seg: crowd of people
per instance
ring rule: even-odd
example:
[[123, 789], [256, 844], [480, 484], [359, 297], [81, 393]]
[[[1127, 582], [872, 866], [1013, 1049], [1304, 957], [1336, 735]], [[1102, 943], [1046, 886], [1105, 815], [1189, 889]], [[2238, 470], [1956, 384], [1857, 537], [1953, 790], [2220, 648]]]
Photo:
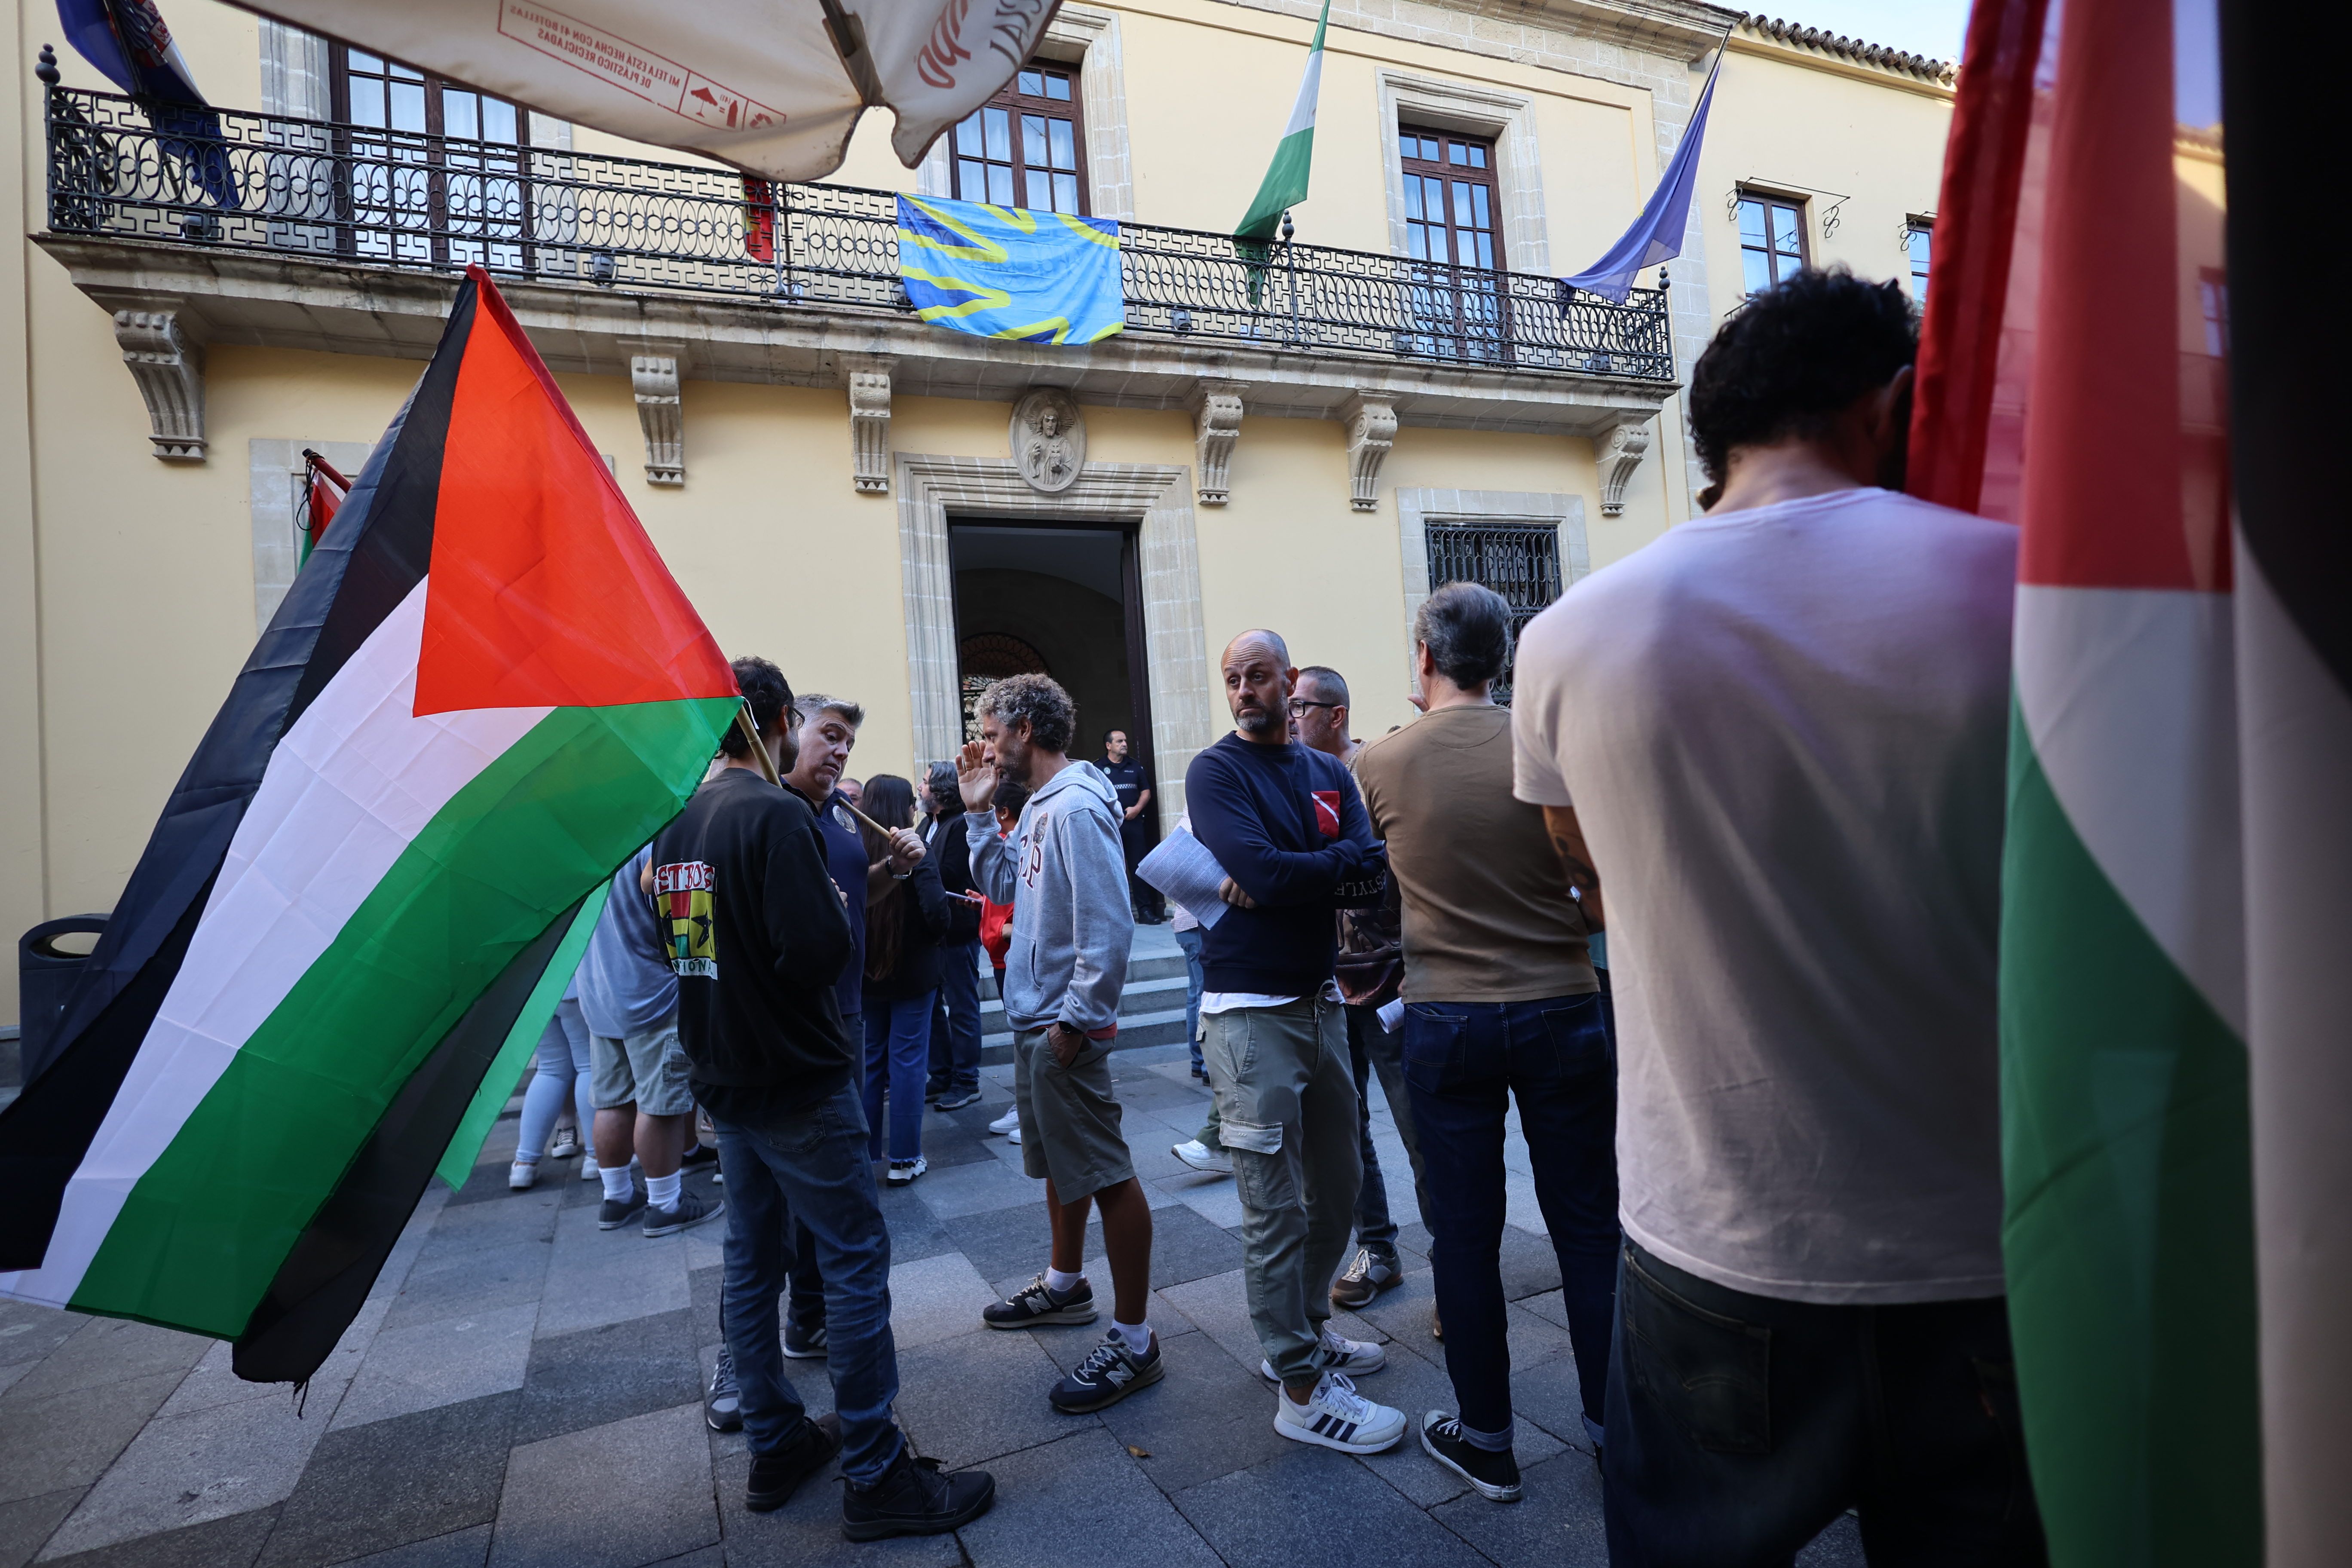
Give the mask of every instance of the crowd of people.
[[[1011, 676], [978, 699], [978, 736], [921, 780], [842, 777], [864, 714], [845, 698], [795, 692], [767, 660], [735, 662], [749, 716], [681, 816], [623, 871], [527, 1093], [514, 1184], [530, 1183], [567, 1104], [592, 1136], [606, 1223], [663, 1235], [725, 1214], [724, 1352], [709, 1395], [710, 1423], [750, 1436], [749, 1507], [772, 1510], [838, 1453], [851, 1539], [953, 1530], [991, 1506], [993, 1479], [916, 1458], [891, 1415], [897, 1384], [880, 1186], [921, 1177], [923, 1111], [981, 1099], [981, 955], [992, 960], [1012, 1048], [1013, 1105], [996, 1123], [1045, 1196], [1041, 1269], [980, 1319], [1005, 1331], [1093, 1326], [1102, 1314], [1084, 1258], [1089, 1217], [1100, 1214], [1111, 1315], [1095, 1349], [1043, 1394], [1057, 1411], [1093, 1412], [1166, 1380], [1149, 1285], [1154, 1232], [1110, 1068], [1135, 924], [1168, 917], [1186, 960], [1191, 1072], [1211, 1093], [1206, 1125], [1175, 1157], [1236, 1184], [1246, 1296], [1276, 1432], [1305, 1445], [1370, 1455], [1406, 1440], [1496, 1503], [1521, 1497], [1502, 1262], [1513, 1108], [1558, 1273], [1588, 1438], [1601, 1460], [1612, 1561], [1630, 1564], [1781, 1564], [1850, 1506], [1873, 1563], [2040, 1561], [2002, 1309], [1993, 972], [2014, 535], [1898, 493], [1916, 322], [1900, 289], [1811, 271], [1759, 297], [1723, 327], [1695, 372], [1689, 413], [1711, 483], [1707, 515], [1579, 584], [1525, 627], [1487, 587], [1441, 585], [1413, 616], [1413, 721], [1360, 742], [1345, 679], [1262, 627], [1235, 636], [1220, 659], [1232, 730], [1190, 761], [1178, 821], [1222, 872], [1213, 898], [1169, 902], [1138, 873], [1154, 792], [1115, 731], [1098, 764], [1072, 756], [1080, 716], [1051, 678]], [[1331, 1324], [1399, 1283], [1408, 1266], [1371, 1131], [1375, 1077], [1409, 1158], [1454, 1407], [1409, 1415], [1362, 1392], [1389, 1352]], [[724, 1210], [678, 1188], [698, 1107], [719, 1152]], [[811, 1419], [782, 1363], [825, 1357], [835, 1414]]]

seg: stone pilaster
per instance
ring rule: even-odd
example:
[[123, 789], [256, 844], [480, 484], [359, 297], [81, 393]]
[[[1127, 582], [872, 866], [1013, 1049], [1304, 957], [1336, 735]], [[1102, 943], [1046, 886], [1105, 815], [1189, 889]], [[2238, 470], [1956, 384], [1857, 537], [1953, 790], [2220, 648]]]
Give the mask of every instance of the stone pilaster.
[[681, 487], [685, 481], [682, 405], [677, 359], [667, 355], [635, 355], [631, 360], [632, 384], [646, 451], [646, 473], [649, 484]]
[[1200, 504], [1223, 506], [1229, 500], [1228, 468], [1244, 415], [1244, 385], [1240, 383], [1203, 381], [1193, 399], [1196, 433], [1197, 494]]
[[892, 360], [887, 356], [844, 356], [841, 376], [847, 394], [852, 437], [854, 485], [857, 492], [887, 493], [889, 488]]

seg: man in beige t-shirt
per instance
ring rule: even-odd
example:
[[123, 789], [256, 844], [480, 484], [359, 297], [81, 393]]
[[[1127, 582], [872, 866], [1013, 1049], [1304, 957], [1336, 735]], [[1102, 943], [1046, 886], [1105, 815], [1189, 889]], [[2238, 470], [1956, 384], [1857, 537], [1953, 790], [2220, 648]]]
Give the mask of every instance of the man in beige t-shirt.
[[1619, 1237], [1614, 1156], [1615, 1078], [1587, 946], [1588, 925], [1538, 808], [1514, 800], [1511, 718], [1489, 695], [1511, 658], [1511, 613], [1497, 594], [1474, 584], [1442, 586], [1417, 612], [1413, 634], [1424, 716], [1361, 750], [1353, 769], [1375, 836], [1386, 839], [1391, 875], [1402, 894], [1404, 972], [1403, 1068], [1424, 1169], [1435, 1290], [1459, 1416], [1432, 1412], [1421, 1428], [1424, 1449], [1494, 1500], [1518, 1494], [1499, 1249], [1505, 1218], [1504, 1119], [1516, 1096], [1539, 1204], [1557, 1255], [1588, 1436], [1600, 1443]]

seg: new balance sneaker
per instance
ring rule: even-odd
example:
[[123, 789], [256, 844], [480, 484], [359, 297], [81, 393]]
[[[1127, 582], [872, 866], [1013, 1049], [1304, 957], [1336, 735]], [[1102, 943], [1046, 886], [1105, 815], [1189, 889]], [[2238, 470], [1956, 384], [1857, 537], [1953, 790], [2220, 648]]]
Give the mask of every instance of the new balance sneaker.
[[894, 1185], [903, 1185], [910, 1184], [928, 1171], [928, 1162], [926, 1157], [919, 1155], [910, 1160], [891, 1160], [887, 1175], [887, 1184]]
[[1051, 1391], [1048, 1398], [1055, 1409], [1069, 1415], [1100, 1410], [1161, 1379], [1165, 1365], [1155, 1332], [1150, 1351], [1139, 1355], [1119, 1334], [1112, 1333], [1075, 1370], [1061, 1379]]
[[769, 1512], [785, 1504], [803, 1480], [831, 1460], [840, 1448], [838, 1418], [830, 1413], [813, 1420], [804, 1415], [798, 1430], [779, 1447], [751, 1456], [745, 1506], [751, 1511]]
[[723, 1201], [704, 1198], [681, 1187], [678, 1205], [667, 1210], [647, 1206], [645, 1214], [644, 1235], [650, 1238], [668, 1236], [702, 1224], [725, 1213]]
[[1342, 1373], [1326, 1372], [1305, 1404], [1293, 1401], [1286, 1391], [1277, 1392], [1275, 1430], [1290, 1439], [1360, 1455], [1381, 1452], [1394, 1446], [1405, 1433], [1406, 1422], [1402, 1411], [1374, 1404], [1357, 1394], [1350, 1380]]
[[626, 1200], [605, 1199], [600, 1204], [599, 1228], [603, 1230], [616, 1229], [626, 1224], [647, 1206], [649, 1196], [646, 1187], [642, 1184], [633, 1184], [630, 1195]]
[[535, 1184], [538, 1167], [538, 1162], [517, 1160], [510, 1164], [509, 1186], [515, 1191], [528, 1190]]
[[881, 1478], [868, 1487], [853, 1483], [845, 1488], [842, 1532], [850, 1541], [869, 1541], [896, 1536], [937, 1534], [955, 1531], [987, 1511], [994, 1498], [993, 1479], [987, 1472], [975, 1470], [943, 1473], [938, 1459], [918, 1458], [903, 1441], [899, 1454]]
[[560, 1160], [576, 1157], [583, 1152], [582, 1142], [576, 1127], [561, 1127], [555, 1130], [548, 1153], [549, 1158]]
[[942, 1112], [951, 1112], [980, 1102], [982, 1096], [977, 1088], [951, 1089], [941, 1095], [936, 1102], [936, 1109]]
[[1171, 1153], [1192, 1170], [1211, 1174], [1232, 1175], [1233, 1168], [1229, 1153], [1222, 1148], [1213, 1149], [1196, 1139], [1171, 1147]]
[[1043, 1325], [1091, 1323], [1098, 1314], [1089, 1282], [1083, 1279], [1067, 1292], [1056, 1292], [1048, 1286], [1043, 1273], [1011, 1298], [982, 1309], [983, 1323], [992, 1328], [1012, 1330]]
[[991, 1134], [1004, 1135], [1016, 1131], [1020, 1124], [1018, 1109], [1016, 1105], [1008, 1108], [1004, 1113], [988, 1124], [987, 1130]]
[[1404, 1273], [1395, 1255], [1377, 1256], [1368, 1248], [1360, 1248], [1348, 1269], [1331, 1284], [1329, 1299], [1334, 1305], [1349, 1309], [1360, 1308], [1371, 1302], [1379, 1294], [1399, 1284]]
[[787, 1358], [796, 1360], [824, 1359], [828, 1356], [829, 1336], [826, 1324], [820, 1322], [804, 1329], [787, 1321], [782, 1338], [783, 1353]]
[[711, 1430], [724, 1433], [740, 1430], [742, 1426], [740, 1394], [731, 1357], [731, 1352], [722, 1343], [706, 1397], [706, 1423]]
[[[1355, 1342], [1338, 1333], [1327, 1321], [1323, 1327], [1317, 1352], [1318, 1370], [1339, 1372], [1352, 1376], [1378, 1372], [1385, 1367], [1385, 1352], [1380, 1344], [1368, 1342]], [[1261, 1361], [1261, 1376], [1271, 1383], [1280, 1381], [1269, 1361]]]
[[1522, 1496], [1521, 1475], [1510, 1449], [1496, 1451], [1480, 1448], [1465, 1439], [1458, 1418], [1434, 1409], [1425, 1414], [1420, 1434], [1422, 1446], [1431, 1457], [1465, 1480], [1488, 1500], [1504, 1503], [1518, 1501]]

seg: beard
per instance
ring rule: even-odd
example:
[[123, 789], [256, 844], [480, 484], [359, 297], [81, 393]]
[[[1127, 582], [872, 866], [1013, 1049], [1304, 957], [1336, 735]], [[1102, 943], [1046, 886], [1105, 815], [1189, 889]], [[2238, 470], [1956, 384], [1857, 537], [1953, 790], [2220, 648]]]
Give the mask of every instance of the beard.
[[781, 736], [780, 753], [777, 760], [777, 771], [780, 778], [793, 773], [796, 768], [800, 749], [796, 733], [787, 728]]
[[1263, 736], [1286, 732], [1289, 724], [1286, 716], [1272, 709], [1246, 707], [1234, 715], [1237, 727], [1253, 735]]

